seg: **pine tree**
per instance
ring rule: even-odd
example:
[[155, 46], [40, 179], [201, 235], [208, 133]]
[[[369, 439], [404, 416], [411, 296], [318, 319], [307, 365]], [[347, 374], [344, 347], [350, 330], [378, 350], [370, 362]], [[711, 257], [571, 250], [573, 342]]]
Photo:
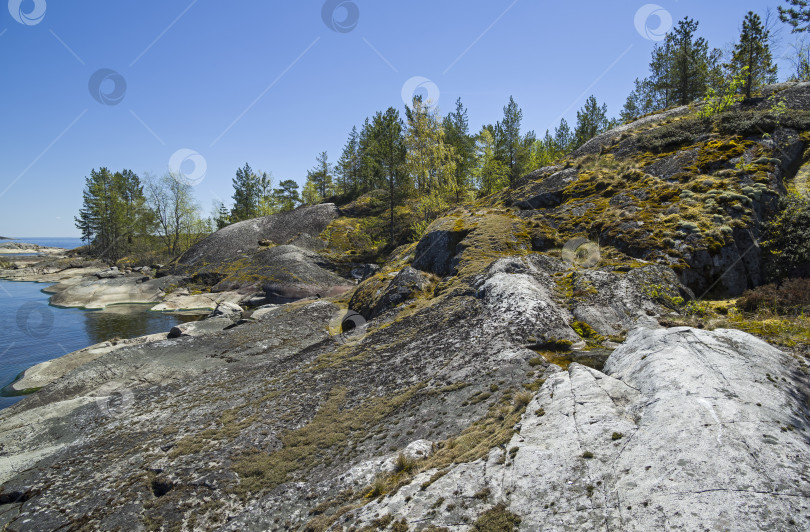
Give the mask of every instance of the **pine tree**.
[[577, 124], [574, 135], [576, 147], [580, 147], [592, 138], [607, 130], [609, 123], [607, 116], [607, 108], [606, 104], [599, 106], [593, 94], [587, 99], [585, 104], [581, 110], [577, 112]]
[[372, 155], [372, 146], [374, 142], [374, 133], [372, 124], [369, 118], [366, 118], [358, 138], [358, 165], [357, 169], [358, 185], [356, 189], [356, 194], [359, 195], [370, 191], [382, 185], [383, 179], [380, 166]]
[[355, 125], [351, 131], [348, 139], [336, 167], [337, 180], [336, 187], [337, 194], [351, 197], [355, 197], [360, 185], [359, 180], [360, 157], [359, 148], [359, 134]]
[[525, 154], [520, 154], [523, 143], [520, 130], [523, 117], [522, 111], [511, 95], [508, 104], [503, 108], [504, 116], [502, 121], [496, 124], [495, 129], [496, 152], [500, 160], [509, 168], [510, 176], [510, 183], [513, 183], [522, 175], [525, 168], [521, 166], [521, 162], [525, 161]]
[[215, 204], [214, 212], [212, 217], [217, 229], [217, 230], [221, 229], [225, 227], [231, 223], [230, 216], [230, 212], [228, 208], [221, 202]]
[[403, 131], [404, 125], [397, 110], [390, 106], [385, 112], [379, 112], [374, 116], [369, 132], [368, 146], [365, 150], [364, 155], [373, 170], [382, 180], [388, 193], [388, 197], [390, 213], [390, 244], [395, 245], [395, 208], [408, 189], [407, 173], [405, 169], [406, 153]]
[[739, 41], [734, 47], [733, 53], [729, 67], [732, 73], [740, 73], [745, 72], [745, 80], [744, 93], [746, 98], [750, 98], [753, 90], [759, 89], [762, 85], [775, 82], [777, 74], [777, 66], [773, 64], [769, 45], [770, 37], [770, 32], [765, 28], [759, 15], [749, 11], [743, 22]]
[[705, 96], [708, 88], [718, 83], [723, 78], [719, 62], [722, 53], [716, 49], [710, 50], [706, 39], [695, 37], [699, 23], [687, 17], [680, 21], [672, 32], [667, 34], [662, 43], [656, 45], [651, 56], [649, 76], [641, 80], [636, 80], [634, 89], [628, 98], [621, 117], [625, 121], [675, 105], [686, 105]]
[[259, 216], [260, 184], [260, 178], [246, 162], [245, 167], [237, 169], [236, 175], [232, 182], [234, 189], [234, 193], [232, 197], [234, 202], [231, 212], [231, 220], [234, 222], [255, 218]]
[[564, 117], [557, 128], [555, 128], [554, 141], [554, 145], [557, 152], [558, 156], [566, 155], [574, 150], [575, 139], [574, 135]]
[[676, 26], [672, 36], [673, 41], [672, 72], [671, 79], [675, 102], [681, 105], [686, 105], [704, 96], [707, 89], [707, 83], [711, 70], [718, 67], [713, 62], [710, 55], [707, 41], [703, 38], [696, 38], [695, 36], [699, 23], [685, 16]]
[[275, 189], [274, 195], [282, 212], [294, 210], [301, 202], [298, 190], [299, 186], [298, 183], [293, 180], [284, 180], [279, 183], [279, 188]]
[[132, 248], [135, 238], [147, 232], [151, 225], [151, 213], [145, 206], [143, 188], [137, 175], [128, 170], [112, 173], [108, 168], [102, 167], [97, 172], [94, 168], [85, 180], [82, 208], [75, 220], [76, 226], [81, 232], [83, 240], [89, 244], [91, 254], [106, 260], [116, 261], [125, 255]]
[[787, 8], [780, 6], [778, 8], [781, 21], [792, 26], [792, 32], [802, 32], [810, 30], [810, 0], [784, 0], [791, 6]]

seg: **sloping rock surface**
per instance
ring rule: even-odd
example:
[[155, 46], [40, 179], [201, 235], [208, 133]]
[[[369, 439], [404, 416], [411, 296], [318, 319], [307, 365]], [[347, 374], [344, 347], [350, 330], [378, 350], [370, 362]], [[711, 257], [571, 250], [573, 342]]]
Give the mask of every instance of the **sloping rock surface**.
[[437, 471], [426, 471], [392, 496], [374, 502], [343, 518], [342, 525], [362, 526], [385, 514], [412, 524], [427, 523], [465, 531], [478, 515], [500, 502], [521, 519], [520, 530], [778, 530], [805, 529], [810, 523], [810, 452], [807, 377], [786, 354], [743, 332], [728, 330], [707, 331], [685, 328], [664, 330], [637, 329], [609, 359], [604, 373], [576, 364], [551, 375], [529, 405], [516, 434], [504, 449], [493, 449], [487, 459], [455, 466], [425, 489], [421, 486]]
[[266, 293], [266, 303], [284, 303], [314, 296], [324, 297], [340, 294], [354, 286], [354, 282], [338, 274], [338, 267], [318, 252], [327, 245], [317, 237], [340, 215], [334, 204], [321, 204], [230, 225], [205, 238], [182, 255], [172, 269], [173, 273], [190, 277], [195, 282], [209, 286], [213, 292], [234, 291], [247, 295], [262, 291]]
[[258, 250], [260, 241], [267, 240], [277, 245], [284, 244], [295, 238], [298, 245], [305, 243], [307, 238], [299, 235], [305, 234], [316, 238], [338, 215], [338, 208], [333, 204], [321, 204], [260, 218], [239, 222], [225, 227], [191, 247], [178, 261], [178, 268], [185, 271], [189, 267], [197, 268], [210, 264], [217, 264], [234, 259], [239, 256]]
[[[445, 443], [483, 418], [492, 419], [499, 438], [509, 438], [520, 411], [509, 407], [503, 420], [490, 417], [500, 404], [536, 381], [549, 366], [537, 352], [527, 348], [527, 338], [545, 333], [564, 339], [580, 340], [570, 326], [573, 317], [553, 275], [566, 272], [562, 261], [537, 255], [499, 258], [479, 274], [429, 299], [407, 300], [369, 322], [360, 334], [346, 335], [332, 327], [347, 312], [328, 301], [302, 301], [273, 309], [264, 317], [201, 337], [187, 336], [117, 349], [75, 368], [31, 396], [0, 413], [0, 479], [6, 504], [0, 505], [0, 523], [15, 531], [66, 528], [145, 530], [162, 526], [235, 530], [298, 530], [321, 512], [315, 508], [351, 489], [362, 503], [365, 486], [390, 468], [392, 458], [419, 440]], [[479, 443], [464, 462], [489, 453], [489, 444]], [[613, 273], [605, 281], [619, 282], [624, 274]], [[661, 314], [668, 309], [649, 303]]]

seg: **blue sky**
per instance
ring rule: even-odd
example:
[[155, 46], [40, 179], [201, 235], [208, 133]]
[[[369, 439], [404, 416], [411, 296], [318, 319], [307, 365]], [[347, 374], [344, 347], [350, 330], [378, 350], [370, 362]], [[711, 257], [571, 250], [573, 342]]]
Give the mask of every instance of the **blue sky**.
[[[325, 150], [336, 161], [351, 127], [390, 105], [403, 109], [402, 88], [416, 76], [430, 80], [420, 91], [439, 89], [439, 109], [449, 112], [458, 96], [468, 108], [472, 129], [499, 119], [511, 94], [524, 111], [524, 128], [542, 133], [565, 117], [571, 122], [590, 93], [608, 105], [610, 115], [617, 115], [636, 77], [644, 77], [654, 42], [636, 30], [636, 15], [648, 2], [633, 0], [551, 2], [534, 0], [451, 0], [435, 1], [331, 0], [324, 17], [324, 1], [102, 0], [74, 2], [11, 0], [7, 11], [0, 6], [0, 147], [0, 236], [78, 236], [72, 221], [80, 206], [84, 178], [94, 168], [131, 169], [138, 173], [162, 174], [188, 154], [206, 168], [204, 177], [191, 161], [176, 164], [194, 180], [196, 197], [207, 214], [214, 200], [229, 201], [234, 170], [248, 161], [253, 168], [272, 172], [275, 182], [290, 178], [302, 183], [318, 152]], [[736, 40], [743, 16], [749, 9], [760, 13], [780, 3], [749, 0], [655, 0], [663, 10], [647, 19], [647, 36], [654, 37], [662, 14], [676, 21], [688, 15], [700, 21], [700, 33], [716, 48]], [[791, 63], [784, 58], [794, 37], [785, 28], [779, 46], [780, 79], [786, 77]]]

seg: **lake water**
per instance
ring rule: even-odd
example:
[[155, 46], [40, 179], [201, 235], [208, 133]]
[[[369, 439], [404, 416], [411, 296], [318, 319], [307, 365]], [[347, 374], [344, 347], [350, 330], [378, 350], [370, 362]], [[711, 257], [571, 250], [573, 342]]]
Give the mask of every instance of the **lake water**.
[[[129, 338], [161, 332], [167, 332], [176, 324], [197, 319], [193, 316], [149, 312], [147, 305], [119, 305], [107, 307], [105, 311], [90, 311], [52, 307], [48, 305], [48, 295], [40, 292], [48, 284], [25, 282], [0, 281], [0, 388], [9, 384], [23, 371], [36, 364], [112, 338]], [[18, 401], [22, 397], [0, 397], [0, 409], [5, 408]]]
[[[29, 243], [49, 247], [55, 247], [71, 249], [84, 245], [80, 238], [70, 237], [40, 237], [22, 238], [11, 240], [0, 240], [0, 243], [7, 242]], [[11, 235], [2, 235], [12, 238]]]

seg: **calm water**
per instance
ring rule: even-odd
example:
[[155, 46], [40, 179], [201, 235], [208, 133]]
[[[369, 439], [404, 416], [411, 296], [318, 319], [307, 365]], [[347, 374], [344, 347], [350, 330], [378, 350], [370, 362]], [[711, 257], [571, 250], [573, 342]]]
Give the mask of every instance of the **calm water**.
[[[0, 280], [0, 388], [9, 384], [23, 371], [36, 364], [115, 337], [129, 338], [166, 331], [178, 323], [197, 319], [197, 317], [149, 312], [146, 305], [121, 305], [108, 307], [106, 311], [87, 311], [76, 309], [65, 309], [48, 306], [48, 295], [40, 292], [47, 284], [24, 282], [13, 282]], [[0, 409], [5, 408], [18, 401], [22, 397], [0, 397]]]
[[[83, 244], [80, 238], [66, 237], [43, 237], [41, 238], [35, 237], [29, 238], [17, 238], [13, 240], [0, 240], [0, 243], [7, 242], [29, 243], [44, 246], [71, 249], [82, 246]], [[10, 235], [1, 235], [12, 238]]]

